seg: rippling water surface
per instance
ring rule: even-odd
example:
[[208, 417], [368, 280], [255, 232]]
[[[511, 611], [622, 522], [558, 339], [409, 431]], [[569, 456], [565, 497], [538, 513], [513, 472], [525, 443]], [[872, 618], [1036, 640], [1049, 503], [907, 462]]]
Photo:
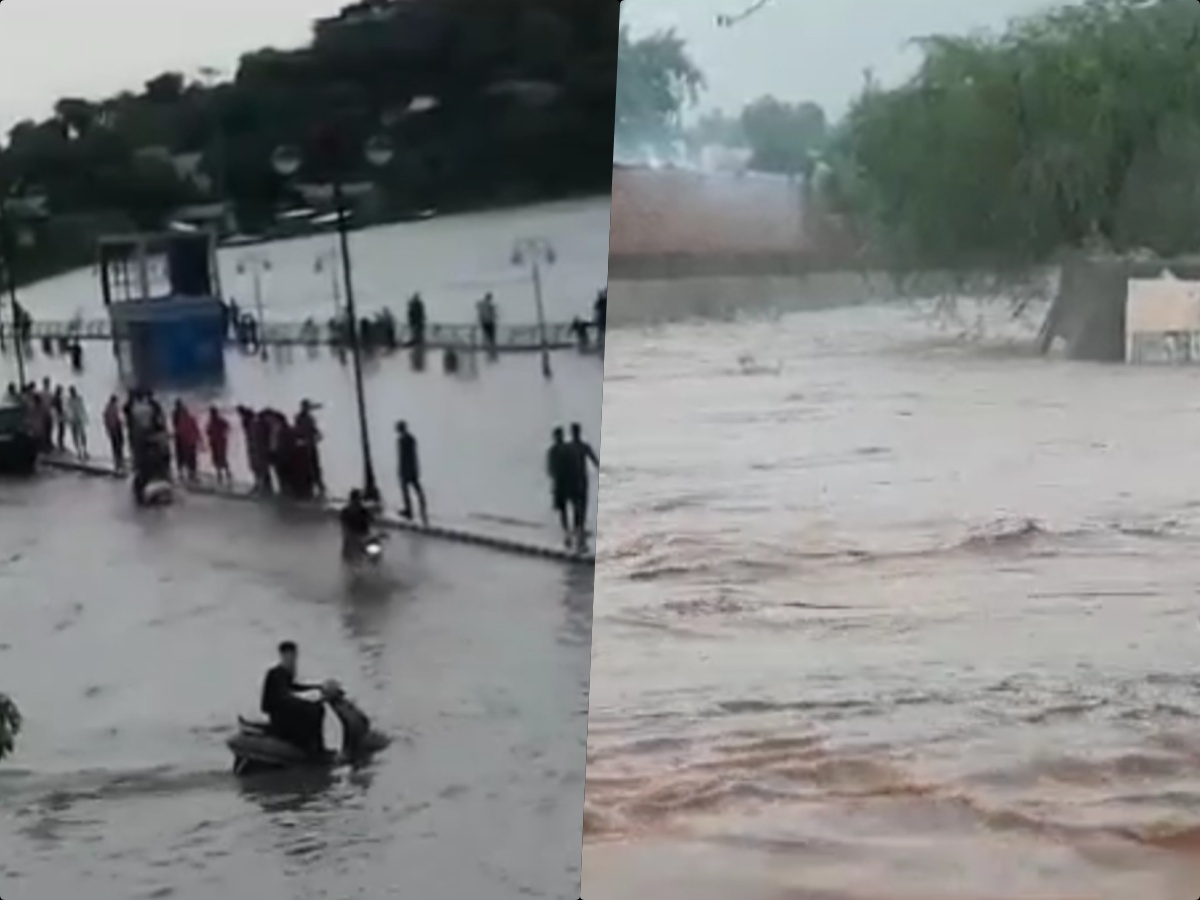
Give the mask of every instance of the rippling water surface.
[[893, 900], [1039, 900], [1195, 897], [1200, 891], [1200, 633], [1196, 589], [1200, 568], [1200, 371], [1095, 366], [1038, 359], [1007, 339], [1026, 330], [988, 315], [979, 341], [905, 306], [841, 310], [757, 323], [688, 325], [657, 332], [612, 334], [606, 359], [605, 444], [587, 777], [584, 897]]
[[[134, 513], [125, 485], [64, 477], [0, 488], [0, 687], [18, 699], [28, 722], [15, 757], [0, 764], [0, 893], [8, 900], [248, 897], [263, 900], [472, 897], [571, 900], [577, 896], [592, 578], [529, 560], [394, 536], [381, 578], [349, 585], [340, 575], [336, 533], [326, 521], [294, 520], [268, 509], [190, 497], [162, 515]], [[281, 635], [298, 640], [309, 679], [338, 676], [395, 743], [366, 770], [332, 777], [235, 780], [224, 741], [236, 716], [256, 707], [259, 682]]]

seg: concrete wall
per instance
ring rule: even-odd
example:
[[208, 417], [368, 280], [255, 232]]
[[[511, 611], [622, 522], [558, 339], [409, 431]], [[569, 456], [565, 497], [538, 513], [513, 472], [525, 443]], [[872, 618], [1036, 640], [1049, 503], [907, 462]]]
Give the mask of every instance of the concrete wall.
[[1062, 266], [1058, 292], [1043, 329], [1042, 350], [1047, 352], [1056, 341], [1063, 342], [1068, 358], [1107, 362], [1122, 362], [1127, 355], [1126, 309], [1130, 279], [1157, 279], [1165, 269], [1177, 278], [1194, 280], [1200, 278], [1200, 258], [1181, 258], [1166, 260], [1142, 259], [1112, 256], [1081, 256], [1066, 261]]

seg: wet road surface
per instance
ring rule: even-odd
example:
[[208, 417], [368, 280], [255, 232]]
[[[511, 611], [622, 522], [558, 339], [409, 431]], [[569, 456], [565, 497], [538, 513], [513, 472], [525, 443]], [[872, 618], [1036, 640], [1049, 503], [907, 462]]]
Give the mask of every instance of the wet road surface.
[[900, 305], [796, 315], [778, 321], [683, 325], [654, 332], [614, 332], [608, 350], [597, 603], [588, 753], [584, 897], [593, 900], [1096, 900], [1178, 900], [1200, 894], [1200, 715], [1197, 580], [1200, 575], [1200, 370], [1097, 366], [1040, 359], [1008, 341], [1019, 332], [1029, 348], [1037, 322], [1013, 325], [1004, 307], [993, 320], [933, 321], [927, 311]]
[[[591, 572], [394, 536], [381, 577], [352, 586], [340, 574], [336, 535], [327, 521], [292, 519], [267, 508], [189, 497], [173, 510], [135, 514], [124, 485], [60, 475], [29, 485], [0, 485], [0, 687], [17, 698], [28, 721], [16, 756], [0, 765], [0, 888], [6, 900], [62, 897], [297, 900], [306, 898], [461, 897], [574, 899], [577, 895], [591, 612]], [[337, 677], [396, 742], [368, 769], [352, 777], [236, 781], [223, 743], [237, 714], [254, 712], [261, 675], [283, 636], [301, 643], [303, 676]]]

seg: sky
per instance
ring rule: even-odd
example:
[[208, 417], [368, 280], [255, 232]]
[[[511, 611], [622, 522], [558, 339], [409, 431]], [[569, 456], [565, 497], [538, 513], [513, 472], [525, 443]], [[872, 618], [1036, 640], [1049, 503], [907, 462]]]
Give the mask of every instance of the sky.
[[312, 20], [339, 10], [347, 0], [3, 0], [0, 4], [0, 134], [23, 118], [47, 116], [56, 100], [66, 96], [100, 98], [125, 89], [137, 89], [155, 75], [172, 69], [189, 75], [206, 66], [232, 70], [242, 53], [266, 46], [298, 46], [310, 37]]
[[985, 3], [956, 0], [770, 0], [763, 8], [733, 28], [717, 28], [717, 14], [734, 16], [750, 6], [752, 0], [623, 0], [623, 24], [629, 25], [635, 37], [660, 29], [672, 28], [687, 42], [692, 58], [705, 73], [709, 84], [701, 107], [736, 112], [745, 104], [767, 93], [787, 101], [811, 100], [820, 103], [832, 117], [841, 115], [861, 89], [867, 68], [886, 84], [900, 81], [912, 71], [920, 55], [904, 46], [911, 38], [936, 34], [963, 34], [983, 28], [1000, 30], [1013, 18], [1063, 4], [1037, 0], [989, 0]]

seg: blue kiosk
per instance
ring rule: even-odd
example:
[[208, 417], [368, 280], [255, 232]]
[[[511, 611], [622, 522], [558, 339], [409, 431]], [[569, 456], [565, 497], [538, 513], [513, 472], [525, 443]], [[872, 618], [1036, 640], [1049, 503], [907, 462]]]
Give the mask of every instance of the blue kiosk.
[[164, 233], [106, 237], [99, 241], [99, 272], [104, 303], [110, 319], [114, 351], [121, 380], [130, 387], [190, 387], [222, 382], [225, 374], [224, 353], [228, 314], [221, 298], [215, 236], [208, 232]]

